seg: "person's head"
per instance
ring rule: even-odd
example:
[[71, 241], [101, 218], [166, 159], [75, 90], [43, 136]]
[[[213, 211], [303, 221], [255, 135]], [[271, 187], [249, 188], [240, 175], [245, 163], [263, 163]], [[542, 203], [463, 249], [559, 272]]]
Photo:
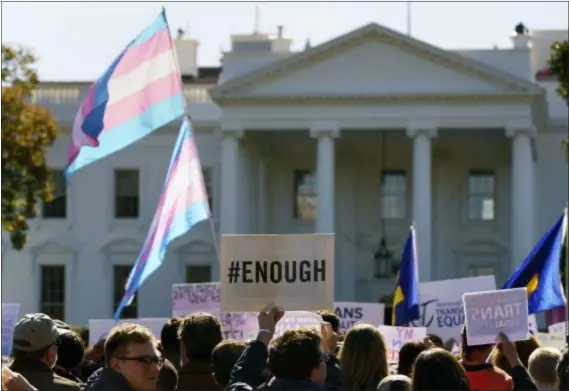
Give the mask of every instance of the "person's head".
[[[515, 343], [518, 356], [521, 362], [526, 369], [528, 366], [528, 361], [530, 356], [536, 349], [540, 347], [540, 344], [536, 337], [532, 335], [530, 335], [529, 339], [522, 341], [518, 341]], [[511, 373], [511, 367], [508, 361], [502, 353], [502, 352], [496, 349], [493, 353], [493, 364], [508, 373]]]
[[461, 353], [462, 359], [469, 361], [480, 361], [485, 362], [488, 357], [492, 351], [494, 344], [487, 344], [483, 345], [469, 346], [467, 336], [466, 324], [462, 326], [461, 333]]
[[162, 328], [160, 336], [160, 340], [164, 354], [172, 363], [177, 369], [180, 365], [180, 340], [178, 334], [178, 330], [181, 323], [183, 319], [180, 317], [173, 317], [166, 322]]
[[222, 326], [219, 320], [211, 314], [207, 313], [194, 313], [184, 318], [178, 330], [182, 348], [181, 353], [181, 360], [183, 364], [190, 362], [203, 362], [210, 363], [212, 352], [216, 345], [223, 340], [223, 335]]
[[163, 359], [160, 355], [156, 347], [156, 339], [150, 330], [140, 325], [124, 323], [116, 326], [111, 330], [106, 340], [104, 348], [105, 360], [105, 365], [110, 368], [122, 374], [132, 388], [139, 390], [152, 390], [156, 388], [160, 368], [163, 363]]
[[435, 347], [440, 348], [445, 348], [445, 344], [442, 338], [436, 334], [432, 333], [427, 333], [427, 337], [432, 343]]
[[417, 391], [460, 390], [469, 391], [469, 382], [465, 370], [455, 357], [449, 352], [444, 349], [438, 348], [423, 351], [416, 359], [412, 376], [412, 390]]
[[175, 367], [170, 361], [166, 359], [160, 369], [158, 377], [157, 386], [157, 390], [176, 390], [178, 386], [178, 373]]
[[53, 320], [47, 315], [40, 313], [26, 315], [18, 321], [14, 328], [13, 335], [13, 339], [12, 356], [14, 360], [26, 360], [41, 361], [49, 367], [53, 368], [57, 362], [58, 356], [57, 342], [59, 335], [69, 331], [65, 330], [58, 330]]
[[339, 358], [340, 364], [344, 378], [345, 388], [352, 390], [375, 390], [380, 381], [389, 374], [389, 368], [387, 358], [387, 352], [385, 340], [377, 328], [367, 324], [356, 324], [347, 332], [341, 349], [339, 353]]
[[285, 378], [299, 380], [311, 380], [316, 383], [323, 385], [326, 378], [326, 373], [325, 354], [320, 345], [321, 341], [320, 335], [313, 328], [295, 328], [297, 329], [288, 330], [278, 337], [273, 340], [269, 348], [269, 357], [268, 361], [270, 370], [276, 378]]
[[559, 361], [561, 357], [561, 354], [559, 350], [552, 348], [540, 347], [531, 354], [528, 361], [528, 370], [531, 377], [538, 389], [557, 389], [559, 381], [556, 370]]
[[429, 348], [422, 341], [410, 341], [405, 343], [404, 343], [400, 350], [399, 355], [399, 359], [397, 371], [400, 375], [411, 376], [413, 366], [418, 355]]
[[567, 344], [563, 351], [560, 359], [557, 366], [557, 375], [559, 382], [559, 390], [569, 390], [569, 347]]
[[334, 312], [327, 310], [320, 310], [322, 311], [317, 311], [316, 313], [321, 316], [324, 322], [329, 322], [334, 332], [337, 334], [339, 333], [341, 320], [340, 319]]
[[71, 371], [77, 367], [80, 364], [84, 357], [84, 344], [82, 338], [76, 333], [72, 331], [69, 331], [60, 335], [57, 341], [57, 349], [58, 355], [57, 364], [66, 370]]
[[215, 383], [224, 389], [228, 385], [230, 374], [235, 364], [244, 351], [247, 345], [245, 342], [232, 339], [226, 339], [217, 345], [214, 349], [211, 357], [212, 373]]
[[104, 349], [106, 338], [101, 338], [95, 345], [87, 348], [84, 355], [84, 358], [93, 361], [102, 365], [105, 361], [104, 353]]
[[381, 380], [381, 381], [377, 387], [377, 391], [411, 391], [411, 379], [404, 375], [398, 374], [396, 375], [390, 375]]

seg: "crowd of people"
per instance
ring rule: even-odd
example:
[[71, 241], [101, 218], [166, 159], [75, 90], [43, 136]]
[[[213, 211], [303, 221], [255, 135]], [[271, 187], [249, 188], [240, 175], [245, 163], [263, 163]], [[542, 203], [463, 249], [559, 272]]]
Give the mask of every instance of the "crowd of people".
[[368, 324], [356, 324], [343, 335], [339, 334], [340, 319], [332, 312], [319, 312], [324, 321], [319, 328], [295, 328], [275, 337], [276, 324], [285, 314], [273, 306], [258, 313], [258, 336], [249, 342], [224, 338], [221, 322], [210, 313], [193, 313], [183, 318], [173, 317], [165, 324], [158, 339], [148, 328], [132, 323], [125, 323], [115, 326], [104, 340], [87, 349], [82, 338], [67, 325], [44, 314], [27, 314], [14, 327], [11, 357], [2, 357], [2, 390], [80, 391], [115, 390], [214, 390], [247, 391], [258, 389], [279, 390], [493, 390], [569, 390], [569, 352], [540, 346], [535, 338], [513, 343], [503, 334], [497, 335], [497, 344], [469, 346], [464, 325], [461, 332], [461, 354], [455, 355], [443, 347], [443, 340], [430, 333], [424, 341], [407, 341], [400, 349], [398, 363], [389, 363], [386, 342], [378, 328]]

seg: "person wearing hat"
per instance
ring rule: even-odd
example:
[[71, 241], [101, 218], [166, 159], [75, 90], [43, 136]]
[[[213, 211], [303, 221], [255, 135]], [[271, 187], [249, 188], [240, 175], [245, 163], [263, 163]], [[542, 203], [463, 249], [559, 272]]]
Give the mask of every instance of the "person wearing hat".
[[57, 340], [59, 335], [70, 331], [65, 329], [58, 329], [55, 322], [47, 315], [39, 313], [26, 315], [18, 321], [14, 328], [12, 353], [13, 361], [9, 368], [13, 371], [19, 373], [27, 379], [31, 385], [40, 390], [44, 391], [79, 391], [81, 387], [77, 383], [59, 376], [52, 371], [57, 359]]

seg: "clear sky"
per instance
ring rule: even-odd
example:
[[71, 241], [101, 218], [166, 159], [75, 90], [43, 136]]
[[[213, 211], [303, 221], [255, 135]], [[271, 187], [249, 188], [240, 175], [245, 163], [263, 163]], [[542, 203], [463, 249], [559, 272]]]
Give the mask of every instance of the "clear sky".
[[[230, 34], [252, 33], [255, 25], [255, 4], [258, 4], [260, 33], [276, 33], [278, 24], [284, 26], [284, 35], [294, 40], [293, 49], [302, 49], [308, 38], [314, 46], [371, 22], [375, 22], [403, 32], [407, 30], [407, 6], [405, 2], [387, 3], [260, 2], [256, 3], [236, 2], [188, 2], [184, 3], [166, 2], [123, 3], [119, 2], [10, 2], [2, 2], [2, 43], [19, 43], [31, 48], [38, 57], [38, 68], [41, 80], [92, 80], [98, 77], [129, 42], [149, 24], [160, 13], [161, 5], [165, 6], [171, 29], [182, 28], [199, 40], [198, 65], [218, 65], [222, 50], [228, 50]], [[514, 2], [433, 3], [412, 2], [412, 35], [419, 39], [446, 49], [464, 49], [500, 47], [512, 47], [508, 36], [520, 20], [530, 29], [568, 29], [568, 2], [540, 2]]]

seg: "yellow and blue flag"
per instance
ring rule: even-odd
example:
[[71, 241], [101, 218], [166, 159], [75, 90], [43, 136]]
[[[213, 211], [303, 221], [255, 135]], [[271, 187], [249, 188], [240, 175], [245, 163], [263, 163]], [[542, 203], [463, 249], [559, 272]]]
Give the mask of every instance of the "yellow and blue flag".
[[520, 288], [525, 287], [528, 293], [528, 309], [530, 314], [536, 313], [564, 306], [566, 299], [562, 288], [560, 271], [561, 265], [561, 257], [564, 239], [567, 234], [567, 209], [563, 214], [544, 236], [541, 239], [522, 264], [503, 286], [502, 289]]
[[392, 325], [397, 326], [407, 325], [410, 322], [419, 319], [419, 289], [417, 267], [417, 253], [415, 229], [411, 226], [409, 235], [403, 253], [399, 272], [397, 273], [392, 313]]

